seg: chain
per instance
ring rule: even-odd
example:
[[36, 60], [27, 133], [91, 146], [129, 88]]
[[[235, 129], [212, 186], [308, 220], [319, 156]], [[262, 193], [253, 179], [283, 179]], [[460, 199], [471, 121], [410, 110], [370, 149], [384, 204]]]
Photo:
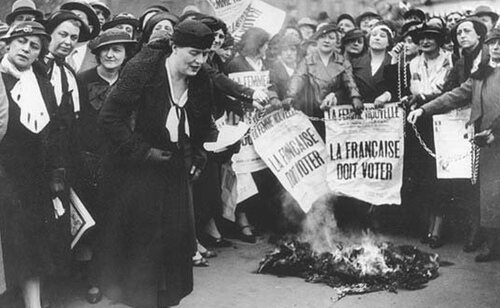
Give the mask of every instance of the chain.
[[436, 156], [434, 152], [428, 147], [418, 131], [416, 126], [413, 122], [411, 125], [414, 131], [415, 135], [423, 149], [428, 153], [431, 157], [436, 158]]
[[475, 144], [472, 145], [471, 154], [471, 168], [472, 172], [471, 177], [471, 181], [472, 185], [476, 185], [479, 173], [479, 165], [480, 147]]

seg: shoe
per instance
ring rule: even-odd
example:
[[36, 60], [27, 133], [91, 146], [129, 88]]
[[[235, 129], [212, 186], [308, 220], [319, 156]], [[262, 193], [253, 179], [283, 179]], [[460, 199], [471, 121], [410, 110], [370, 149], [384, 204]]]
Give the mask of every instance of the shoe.
[[198, 259], [193, 259], [193, 266], [198, 267], [207, 267], [209, 266], [208, 261], [206, 258], [203, 257]]
[[[89, 304], [94, 304], [99, 303], [102, 299], [102, 295], [101, 291], [97, 288], [95, 287], [91, 287], [93, 288], [89, 288], [86, 294], [86, 299]], [[97, 292], [89, 292], [93, 289], [97, 289]]]
[[203, 252], [200, 252], [203, 257], [206, 258], [212, 258], [217, 256], [217, 253], [215, 251], [211, 250], [207, 250]]
[[438, 236], [431, 236], [429, 243], [430, 248], [435, 249], [440, 247], [444, 245], [444, 244], [440, 237]]
[[245, 235], [242, 231], [246, 228], [250, 229], [251, 227], [248, 225], [244, 226], [243, 226], [240, 228], [241, 230], [238, 236], [241, 241], [249, 243], [256, 243], [256, 239], [255, 235], [251, 234], [250, 235], [246, 234]]
[[422, 237], [420, 242], [423, 244], [429, 244], [431, 240], [431, 236], [432, 237], [431, 233], [428, 233], [426, 236]]
[[230, 247], [232, 246], [232, 242], [229, 241], [222, 237], [218, 238], [216, 238], [210, 235], [206, 234], [204, 234], [204, 235], [200, 237], [200, 241], [204, 246], [217, 247], [219, 248]]

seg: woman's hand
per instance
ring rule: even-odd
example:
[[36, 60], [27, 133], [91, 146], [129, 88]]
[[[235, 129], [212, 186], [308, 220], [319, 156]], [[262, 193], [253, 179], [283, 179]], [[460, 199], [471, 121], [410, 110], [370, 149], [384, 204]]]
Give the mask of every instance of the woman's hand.
[[266, 92], [262, 90], [258, 89], [257, 88], [254, 92], [252, 97], [253, 101], [253, 107], [257, 108], [255, 109], [261, 110], [265, 107], [262, 106], [264, 105], [268, 102], [269, 98]]
[[484, 147], [490, 145], [495, 139], [495, 137], [490, 129], [488, 129], [474, 135], [473, 140], [475, 144], [481, 147]]
[[158, 163], [165, 163], [169, 161], [172, 157], [172, 152], [170, 151], [166, 151], [159, 149], [155, 148], [151, 148], [148, 152], [146, 158], [146, 160], [151, 162]]
[[407, 118], [407, 121], [412, 124], [415, 124], [419, 117], [421, 117], [424, 113], [424, 111], [421, 107], [410, 112]]
[[320, 106], [321, 110], [325, 111], [326, 110], [330, 110], [331, 107], [337, 105], [337, 101], [336, 97], [334, 93], [329, 93], [323, 100]]
[[362, 113], [364, 107], [363, 103], [360, 98], [355, 97], [355, 98], [352, 99], [352, 103], [354, 111], [358, 115]]
[[396, 64], [398, 61], [400, 55], [404, 48], [404, 42], [399, 42], [401, 43], [396, 44], [393, 48], [389, 53], [389, 54], [392, 58], [391, 60], [391, 64]]
[[381, 108], [392, 99], [391, 94], [389, 91], [386, 91], [375, 99], [374, 104], [375, 108]]

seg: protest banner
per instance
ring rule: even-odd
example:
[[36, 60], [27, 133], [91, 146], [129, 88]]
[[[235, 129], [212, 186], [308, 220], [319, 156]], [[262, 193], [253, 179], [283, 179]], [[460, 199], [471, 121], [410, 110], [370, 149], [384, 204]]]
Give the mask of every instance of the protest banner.
[[251, 136], [254, 143], [255, 149], [284, 187], [294, 198], [305, 212], [308, 212], [314, 202], [331, 191], [326, 182], [326, 154], [325, 145], [320, 136], [306, 116], [301, 111], [293, 110], [285, 111], [281, 109], [273, 112], [260, 119], [251, 130]]
[[[242, 138], [240, 151], [232, 156], [233, 168], [236, 173], [249, 173], [258, 171], [267, 168], [265, 163], [256, 152], [254, 148], [253, 142], [248, 133]], [[261, 72], [253, 71], [248, 72], [232, 73], [228, 77], [239, 83], [254, 89], [267, 89], [269, 82], [269, 71], [263, 71]], [[255, 111], [247, 111], [244, 115], [243, 121], [251, 127], [259, 120], [259, 114]]]
[[263, 1], [259, 0], [207, 0], [214, 10], [215, 16], [223, 20], [228, 25], [228, 30], [237, 41], [239, 41], [242, 35], [249, 29], [253, 27], [258, 27], [264, 29], [272, 36], [279, 32], [285, 20], [286, 12], [275, 7]]
[[257, 194], [258, 194], [258, 189], [254, 180], [251, 174], [252, 173], [237, 173], [236, 175], [237, 193], [237, 204], [242, 202]]
[[374, 108], [373, 104], [365, 104], [364, 110], [360, 115], [356, 115], [350, 105], [335, 106], [325, 118], [329, 118], [326, 122], [327, 173], [327, 181], [331, 189], [337, 194], [352, 197], [375, 205], [390, 204], [401, 204], [400, 190], [402, 183], [404, 143], [404, 127], [405, 115], [403, 110], [395, 104], [389, 104], [382, 108]]
[[470, 179], [472, 172], [472, 156], [473, 144], [469, 141], [467, 128], [466, 125], [470, 118], [471, 108], [457, 109], [445, 114], [437, 115], [433, 115], [434, 137], [436, 156], [436, 164], [437, 178], [444, 179]]
[[86, 208], [80, 199], [72, 188], [70, 190], [70, 214], [72, 242], [71, 243], [71, 250], [74, 247], [84, 233], [90, 228], [95, 225], [95, 222]]

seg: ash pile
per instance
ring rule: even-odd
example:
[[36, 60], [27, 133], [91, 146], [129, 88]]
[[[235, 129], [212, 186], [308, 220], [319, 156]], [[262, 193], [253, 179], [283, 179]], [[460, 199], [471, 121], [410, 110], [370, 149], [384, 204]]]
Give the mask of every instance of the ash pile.
[[281, 276], [291, 276], [304, 278], [307, 282], [324, 283], [336, 289], [338, 299], [348, 295], [361, 294], [385, 290], [396, 293], [398, 289], [414, 290], [424, 288], [428, 282], [438, 276], [439, 258], [437, 254], [424, 252], [411, 245], [401, 245], [397, 246], [387, 242], [377, 243], [368, 237], [357, 244], [350, 243], [347, 247], [339, 243], [333, 252], [316, 253], [308, 242], [301, 242], [296, 239], [285, 240], [279, 243], [277, 248], [265, 256], [260, 263], [257, 273], [266, 273]]

